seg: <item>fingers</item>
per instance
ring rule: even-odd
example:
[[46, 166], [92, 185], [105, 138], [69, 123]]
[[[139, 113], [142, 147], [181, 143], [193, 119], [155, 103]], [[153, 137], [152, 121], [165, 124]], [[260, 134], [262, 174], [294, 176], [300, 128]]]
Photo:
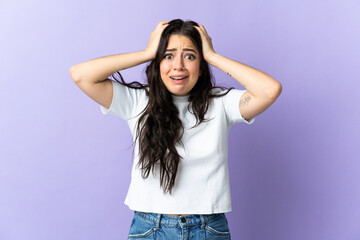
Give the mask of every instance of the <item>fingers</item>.
[[203, 34], [207, 37], [209, 37], [209, 36], [204, 26], [203, 25], [199, 25], [199, 27], [197, 26], [193, 26], [200, 32], [198, 33]]
[[206, 30], [203, 25], [198, 25], [201, 27], [194, 26], [198, 31], [202, 38], [206, 39], [211, 41], [211, 38], [206, 31]]
[[169, 21], [160, 21], [157, 25], [154, 31], [151, 33], [150, 38], [148, 45], [145, 50], [149, 55], [152, 59], [155, 58], [156, 54], [156, 52], [158, 48], [162, 33], [164, 30], [168, 25]]
[[168, 25], [169, 21], [160, 21], [157, 26], [156, 28], [166, 27]]
[[203, 36], [204, 35], [204, 31], [199, 27], [198, 26], [194, 26], [195, 29], [199, 32], [200, 36]]
[[154, 31], [155, 32], [162, 32], [168, 25], [169, 21], [160, 21], [156, 27]]
[[198, 25], [200, 26], [200, 30], [201, 28], [204, 32], [205, 33], [207, 34], [207, 32], [204, 26], [202, 25]]

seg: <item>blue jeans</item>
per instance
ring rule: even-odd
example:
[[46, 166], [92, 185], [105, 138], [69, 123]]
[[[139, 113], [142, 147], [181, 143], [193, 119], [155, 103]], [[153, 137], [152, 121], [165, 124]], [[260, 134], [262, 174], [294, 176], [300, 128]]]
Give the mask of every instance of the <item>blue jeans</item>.
[[145, 239], [168, 240], [219, 240], [231, 240], [228, 224], [228, 222], [224, 213], [198, 215], [178, 216], [172, 216], [164, 214], [150, 213], [134, 211], [134, 215], [129, 232], [128, 239]]

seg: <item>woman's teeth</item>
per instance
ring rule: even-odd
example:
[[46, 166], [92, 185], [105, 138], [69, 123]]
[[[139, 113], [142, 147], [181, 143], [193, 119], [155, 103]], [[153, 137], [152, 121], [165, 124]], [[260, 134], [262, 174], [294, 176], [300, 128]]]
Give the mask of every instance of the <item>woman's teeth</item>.
[[171, 77], [172, 79], [177, 80], [185, 79], [187, 76], [183, 76], [185, 77]]

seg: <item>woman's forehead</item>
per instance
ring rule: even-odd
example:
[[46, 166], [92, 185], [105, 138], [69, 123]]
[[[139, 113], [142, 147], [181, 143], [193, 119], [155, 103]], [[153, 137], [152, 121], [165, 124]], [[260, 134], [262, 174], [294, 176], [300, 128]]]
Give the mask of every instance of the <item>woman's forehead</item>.
[[171, 34], [168, 40], [168, 44], [166, 50], [172, 49], [170, 50], [185, 50], [192, 49], [197, 52], [199, 52], [198, 51], [192, 40], [188, 37], [183, 35], [175, 34], [172, 35]]

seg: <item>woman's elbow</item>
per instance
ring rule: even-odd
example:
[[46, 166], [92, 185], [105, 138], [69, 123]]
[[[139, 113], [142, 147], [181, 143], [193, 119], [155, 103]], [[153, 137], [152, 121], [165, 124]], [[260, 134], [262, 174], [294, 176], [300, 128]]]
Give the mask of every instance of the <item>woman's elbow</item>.
[[274, 84], [273, 85], [269, 90], [268, 93], [269, 98], [275, 100], [279, 97], [282, 91], [282, 86], [280, 82], [278, 82]]
[[75, 82], [79, 81], [79, 77], [78, 74], [75, 69], [75, 65], [73, 66], [69, 69], [69, 71], [70, 75], [74, 82], [75, 80]]

